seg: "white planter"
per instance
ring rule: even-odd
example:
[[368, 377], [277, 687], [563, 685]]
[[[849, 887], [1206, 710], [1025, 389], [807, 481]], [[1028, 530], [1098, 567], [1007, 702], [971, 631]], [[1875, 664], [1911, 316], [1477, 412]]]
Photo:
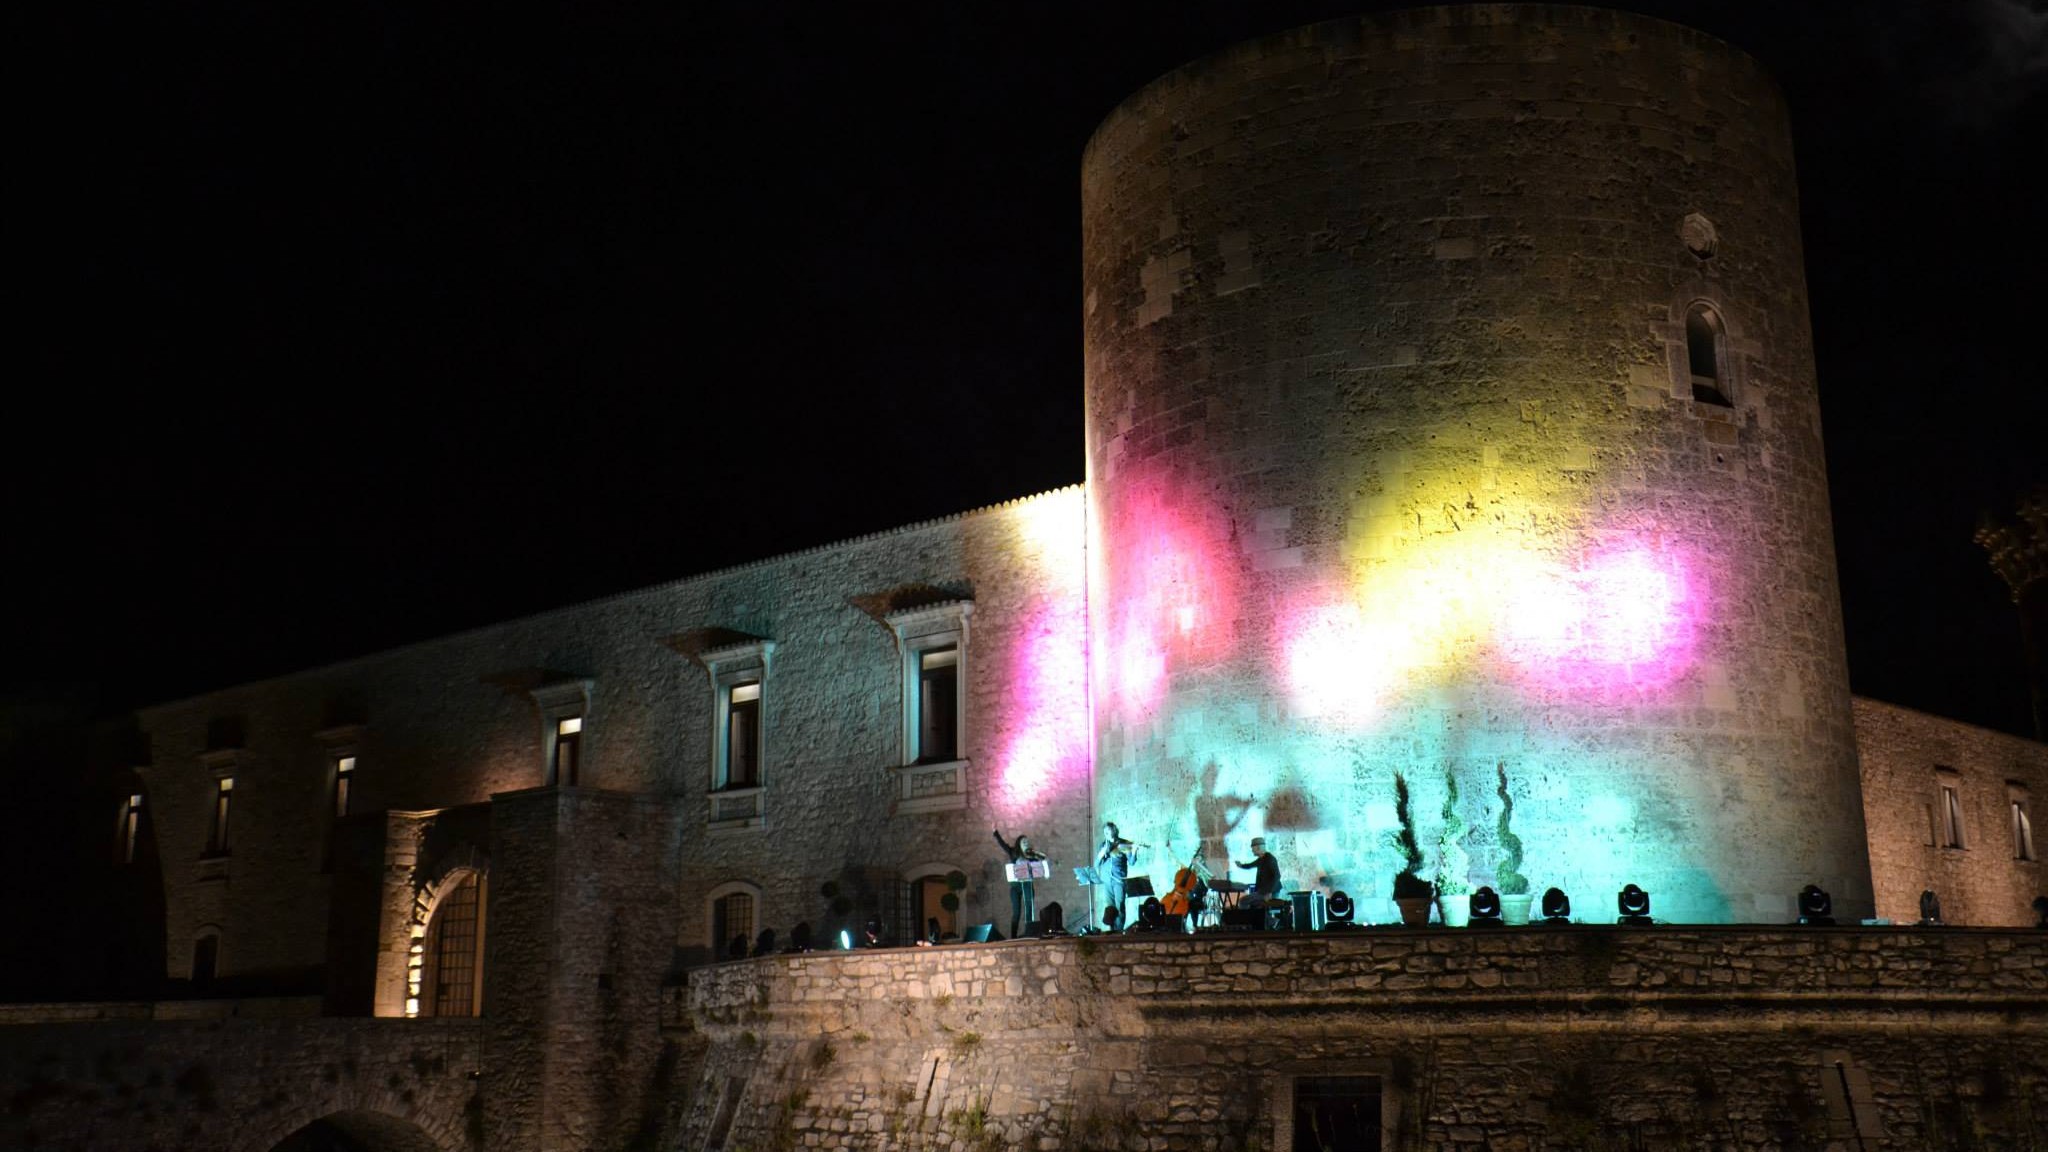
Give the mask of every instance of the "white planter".
[[1439, 895], [1438, 899], [1440, 915], [1444, 926], [1465, 928], [1469, 923], [1469, 895]]
[[1500, 895], [1501, 913], [1502, 921], [1508, 925], [1524, 925], [1528, 924], [1532, 898], [1530, 894], [1525, 893], [1517, 895]]

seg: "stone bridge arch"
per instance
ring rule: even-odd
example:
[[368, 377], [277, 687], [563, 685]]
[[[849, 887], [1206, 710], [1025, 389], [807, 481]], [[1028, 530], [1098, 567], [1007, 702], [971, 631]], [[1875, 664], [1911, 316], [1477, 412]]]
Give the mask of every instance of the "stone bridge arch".
[[413, 1120], [371, 1110], [353, 1109], [324, 1114], [287, 1133], [281, 1140], [266, 1144], [263, 1139], [239, 1147], [255, 1152], [448, 1152], [458, 1146], [438, 1137]]

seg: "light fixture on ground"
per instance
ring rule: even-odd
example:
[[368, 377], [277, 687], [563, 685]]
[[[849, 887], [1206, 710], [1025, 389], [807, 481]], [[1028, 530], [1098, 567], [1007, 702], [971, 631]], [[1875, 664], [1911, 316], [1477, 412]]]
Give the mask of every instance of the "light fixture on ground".
[[1561, 889], [1552, 886], [1544, 892], [1541, 903], [1542, 915], [1546, 922], [1555, 923], [1568, 923], [1571, 915], [1571, 907], [1569, 899]]
[[1942, 926], [1943, 922], [1939, 898], [1933, 890], [1924, 890], [1919, 899], [1920, 916], [1918, 926], [1925, 927]]
[[1139, 915], [1140, 925], [1138, 930], [1155, 932], [1163, 930], [1166, 919], [1163, 904], [1156, 896], [1147, 898], [1140, 906]]
[[1500, 897], [1491, 886], [1481, 886], [1470, 896], [1468, 925], [1487, 927], [1502, 926]]
[[1828, 893], [1816, 885], [1809, 884], [1799, 892], [1798, 903], [1800, 913], [1798, 923], [1807, 926], [1830, 926], [1836, 923], [1831, 914], [1831, 898]]
[[1628, 884], [1617, 894], [1617, 907], [1620, 914], [1616, 923], [1628, 925], [1647, 925], [1655, 923], [1650, 914], [1650, 895], [1636, 884]]
[[1340, 890], [1332, 893], [1325, 903], [1325, 921], [1324, 930], [1329, 931], [1339, 931], [1354, 928], [1355, 904], [1345, 891]]
[[792, 952], [807, 952], [811, 950], [813, 945], [811, 925], [807, 922], [800, 922], [791, 929], [788, 950]]

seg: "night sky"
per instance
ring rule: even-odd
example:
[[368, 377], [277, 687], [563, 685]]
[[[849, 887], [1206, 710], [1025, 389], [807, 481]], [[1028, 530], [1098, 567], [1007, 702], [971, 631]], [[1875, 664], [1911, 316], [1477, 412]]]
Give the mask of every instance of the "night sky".
[[[12, 174], [17, 349], [5, 452], [10, 599], [0, 700], [63, 700], [102, 711], [169, 699], [1071, 483], [1082, 477], [1078, 160], [1092, 128], [1124, 96], [1161, 72], [1229, 42], [1361, 8], [1331, 3], [846, 3], [813, 7], [738, 1], [509, 13], [494, 6], [177, 4], [117, 11], [48, 5], [17, 46], [27, 63]], [[2041, 1], [1624, 5], [1714, 31], [1763, 59], [1791, 100], [1852, 674], [1857, 692], [2014, 731], [2028, 731], [2015, 611], [1970, 534], [2043, 476], [2042, 189], [2048, 9]]]

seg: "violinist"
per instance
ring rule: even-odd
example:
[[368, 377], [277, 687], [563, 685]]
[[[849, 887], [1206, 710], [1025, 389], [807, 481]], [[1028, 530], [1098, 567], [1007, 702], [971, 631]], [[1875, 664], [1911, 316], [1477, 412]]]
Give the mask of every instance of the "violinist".
[[1255, 878], [1250, 889], [1261, 902], [1276, 900], [1281, 890], [1280, 870], [1276, 858], [1266, 850], [1264, 837], [1255, 837], [1251, 842], [1253, 860], [1235, 863], [1234, 867], [1240, 869], [1255, 870]]
[[[1009, 882], [1012, 916], [1010, 937], [1014, 939], [1019, 937], [1020, 924], [1027, 925], [1036, 919], [1034, 880], [1027, 877]], [[998, 829], [993, 831], [996, 841], [1003, 849], [1011, 864], [1029, 861], [1045, 861], [1047, 857], [1033, 848], [1028, 836], [1020, 835], [1013, 844], [1005, 840]]]
[[1122, 838], [1116, 823], [1108, 822], [1105, 826], [1105, 837], [1098, 852], [1097, 865], [1103, 888], [1107, 912], [1105, 919], [1110, 931], [1121, 931], [1124, 926], [1124, 908], [1126, 884], [1135, 843]]

